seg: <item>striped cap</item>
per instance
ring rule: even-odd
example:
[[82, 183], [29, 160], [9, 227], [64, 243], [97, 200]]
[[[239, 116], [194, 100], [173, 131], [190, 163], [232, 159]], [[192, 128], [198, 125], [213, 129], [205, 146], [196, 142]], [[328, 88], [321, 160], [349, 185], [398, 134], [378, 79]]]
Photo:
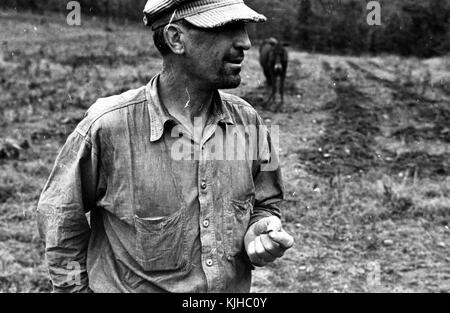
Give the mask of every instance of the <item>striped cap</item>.
[[262, 22], [266, 21], [266, 17], [256, 12], [247, 6], [243, 0], [148, 0], [144, 9], [144, 25], [151, 26], [153, 30], [172, 22], [184, 19], [195, 26], [202, 28], [210, 28], [219, 27], [231, 22], [239, 21], [248, 22]]

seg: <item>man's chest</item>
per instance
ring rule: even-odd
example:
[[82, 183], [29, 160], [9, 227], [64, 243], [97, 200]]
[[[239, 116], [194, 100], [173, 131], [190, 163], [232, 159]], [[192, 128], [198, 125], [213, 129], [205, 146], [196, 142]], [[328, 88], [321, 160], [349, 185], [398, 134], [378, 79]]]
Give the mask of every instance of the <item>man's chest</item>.
[[146, 217], [167, 216], [177, 211], [182, 207], [190, 207], [196, 205], [214, 207], [220, 211], [220, 203], [227, 203], [234, 200], [239, 201], [247, 201], [254, 198], [255, 188], [253, 179], [254, 163], [252, 155], [255, 143], [249, 141], [249, 135], [235, 130], [231, 133], [221, 128], [216, 128], [216, 131], [199, 141], [195, 141], [191, 136], [185, 135], [180, 136], [177, 131], [166, 132], [158, 141], [151, 142], [145, 134], [137, 133], [133, 136], [126, 136], [126, 131], [121, 135], [114, 136], [103, 150], [104, 156], [101, 169], [104, 175], [110, 196], [117, 203], [125, 203], [119, 213], [124, 216], [136, 215]]

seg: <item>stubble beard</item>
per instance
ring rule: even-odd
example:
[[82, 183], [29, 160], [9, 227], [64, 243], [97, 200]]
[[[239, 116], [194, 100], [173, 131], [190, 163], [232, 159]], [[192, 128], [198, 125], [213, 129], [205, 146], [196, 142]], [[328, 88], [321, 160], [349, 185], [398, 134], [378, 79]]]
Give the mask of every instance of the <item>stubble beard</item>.
[[219, 85], [218, 89], [230, 89], [237, 88], [241, 83], [242, 78], [239, 74], [234, 71], [223, 69], [224, 70], [219, 73], [219, 78], [220, 82], [217, 84]]
[[222, 67], [219, 72], [218, 77], [218, 89], [231, 89], [236, 88], [240, 85], [242, 78], [241, 80], [240, 71], [238, 70], [234, 70], [224, 67]]

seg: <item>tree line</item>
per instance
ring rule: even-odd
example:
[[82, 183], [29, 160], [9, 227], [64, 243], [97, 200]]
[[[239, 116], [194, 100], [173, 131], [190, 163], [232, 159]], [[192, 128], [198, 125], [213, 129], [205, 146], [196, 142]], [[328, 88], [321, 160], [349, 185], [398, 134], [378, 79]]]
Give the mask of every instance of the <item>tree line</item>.
[[429, 57], [448, 54], [450, 50], [450, 0], [379, 0], [380, 8], [381, 26], [372, 26], [367, 23], [367, 16], [371, 11], [367, 9], [368, 0], [257, 0], [249, 4], [270, 17], [266, 25], [259, 25], [252, 28], [255, 38], [262, 38], [275, 36], [303, 50], [309, 51], [336, 54], [389, 53], [407, 56]]
[[[379, 0], [381, 7], [381, 26], [370, 26], [367, 22], [367, 4], [370, 0], [247, 0], [247, 4], [268, 17], [268, 23], [249, 26], [249, 32], [253, 40], [263, 39], [269, 37], [276, 37], [302, 50], [314, 52], [346, 54], [377, 53], [391, 53], [403, 55], [414, 55], [420, 57], [430, 57], [450, 53], [450, 0]], [[83, 14], [87, 14], [103, 16], [113, 16], [130, 19], [140, 23], [142, 19], [142, 10], [147, 0], [79, 0]], [[48, 10], [63, 12], [67, 12], [66, 6], [68, 1], [52, 0], [2, 0], [3, 8], [25, 9], [41, 13]]]
[[353, 0], [342, 2], [331, 14], [321, 15], [315, 13], [310, 0], [301, 0], [298, 10], [296, 28], [297, 32], [295, 40], [306, 50], [357, 54], [364, 53], [378, 53], [383, 52], [404, 55], [414, 55], [420, 57], [429, 57], [447, 54], [450, 50], [450, 0], [397, 1], [389, 0], [381, 1], [381, 18], [382, 22], [380, 26], [370, 26], [367, 21], [367, 12], [366, 1]]

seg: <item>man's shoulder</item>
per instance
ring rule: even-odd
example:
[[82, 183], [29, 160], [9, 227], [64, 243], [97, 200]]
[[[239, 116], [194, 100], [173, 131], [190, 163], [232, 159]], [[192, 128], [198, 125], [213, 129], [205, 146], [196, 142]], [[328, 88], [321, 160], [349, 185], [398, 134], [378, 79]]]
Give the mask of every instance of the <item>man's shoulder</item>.
[[219, 91], [222, 101], [227, 102], [225, 103], [229, 106], [233, 106], [240, 109], [246, 109], [256, 111], [248, 102], [240, 97], [223, 91]]
[[221, 99], [223, 103], [235, 118], [238, 116], [245, 121], [250, 123], [254, 123], [261, 120], [259, 113], [256, 110], [250, 103], [238, 96], [221, 91], [219, 91]]
[[86, 112], [83, 119], [77, 127], [78, 132], [85, 136], [95, 124], [99, 124], [103, 120], [107, 120], [113, 122], [122, 116], [121, 110], [128, 108], [130, 106], [142, 103], [146, 100], [145, 86], [129, 90], [120, 94], [97, 99], [89, 108]]

